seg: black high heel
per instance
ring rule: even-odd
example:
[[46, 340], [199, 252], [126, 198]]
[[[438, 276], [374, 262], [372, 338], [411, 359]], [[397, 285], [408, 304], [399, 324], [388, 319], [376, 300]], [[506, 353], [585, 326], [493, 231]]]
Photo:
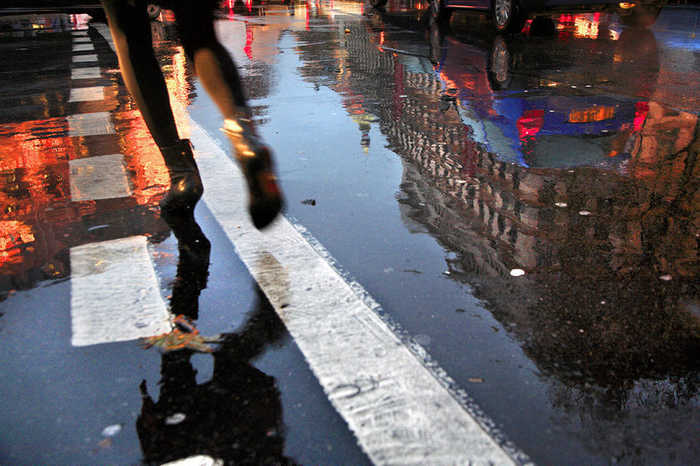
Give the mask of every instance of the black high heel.
[[203, 186], [199, 172], [193, 156], [191, 142], [187, 139], [181, 139], [174, 145], [160, 148], [169, 173], [171, 184], [170, 189], [164, 198], [160, 201], [161, 211], [172, 214], [180, 214], [192, 211], [203, 194]]
[[234, 119], [226, 119], [222, 129], [232, 142], [236, 158], [246, 179], [249, 193], [249, 213], [256, 229], [262, 229], [269, 225], [279, 213], [283, 206], [283, 198], [274, 173], [271, 148], [265, 145], [256, 133], [252, 120], [247, 114]]

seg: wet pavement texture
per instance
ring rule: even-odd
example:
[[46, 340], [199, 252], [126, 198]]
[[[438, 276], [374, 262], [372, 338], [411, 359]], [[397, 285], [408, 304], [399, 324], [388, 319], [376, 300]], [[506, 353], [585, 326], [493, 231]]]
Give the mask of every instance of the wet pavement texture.
[[[274, 147], [289, 218], [302, 226], [333, 255], [336, 267], [367, 290], [403, 336], [423, 347], [494, 423], [490, 431], [511, 441], [537, 464], [693, 464], [698, 455], [700, 310], [698, 299], [698, 152], [700, 148], [700, 41], [696, 38], [700, 9], [668, 6], [650, 29], [624, 27], [613, 14], [564, 14], [530, 21], [520, 35], [493, 35], [481, 14], [454, 14], [448, 26], [431, 24], [422, 10], [404, 2], [377, 12], [361, 2], [334, 2], [260, 6], [252, 2], [222, 9], [216, 30], [238, 65], [265, 139]], [[203, 248], [196, 228], [190, 225], [175, 238], [159, 214], [158, 201], [167, 190], [167, 170], [120, 78], [115, 56], [96, 23], [89, 27], [78, 15], [0, 16], [0, 149], [0, 294], [0, 355], [2, 363], [0, 462], [10, 464], [161, 463], [201, 452], [236, 463], [362, 464], [369, 461], [309, 370], [303, 356], [204, 205], [198, 207], [197, 220], [212, 249]], [[143, 351], [135, 340], [86, 346], [71, 346], [72, 251], [83, 245], [145, 235], [163, 297], [173, 311], [198, 308], [198, 326], [204, 335], [225, 334], [213, 355]], [[154, 44], [165, 73], [179, 127], [186, 132], [189, 116], [226, 148], [217, 111], [197, 81], [178, 42], [168, 11], [153, 23]], [[125, 188], [119, 195], [103, 193], [80, 161], [115, 154]], [[89, 121], [73, 121], [76, 114], [93, 114]], [[118, 177], [101, 184], [120, 186]]]

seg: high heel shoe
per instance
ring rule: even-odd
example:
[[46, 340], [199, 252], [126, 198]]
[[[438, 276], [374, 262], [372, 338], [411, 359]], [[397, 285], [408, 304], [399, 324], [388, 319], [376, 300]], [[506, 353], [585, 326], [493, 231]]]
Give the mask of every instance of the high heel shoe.
[[274, 173], [271, 149], [263, 143], [257, 134], [250, 116], [246, 114], [236, 118], [225, 120], [223, 130], [230, 140], [234, 149], [236, 158], [247, 182], [249, 197], [249, 213], [256, 229], [263, 229], [273, 221], [283, 207], [283, 199]]
[[193, 156], [191, 142], [186, 139], [181, 139], [174, 145], [160, 148], [169, 173], [171, 183], [170, 189], [164, 198], [160, 201], [161, 211], [173, 214], [191, 212], [203, 194], [203, 186], [199, 172]]

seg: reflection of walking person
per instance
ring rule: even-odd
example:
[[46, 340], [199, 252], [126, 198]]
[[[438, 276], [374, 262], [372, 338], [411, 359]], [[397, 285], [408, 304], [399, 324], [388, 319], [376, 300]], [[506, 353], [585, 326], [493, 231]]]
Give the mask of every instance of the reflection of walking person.
[[146, 381], [141, 382], [142, 410], [135, 424], [146, 464], [161, 464], [198, 455], [206, 455], [225, 464], [276, 465], [294, 464], [284, 453], [285, 436], [280, 395], [273, 378], [254, 367], [249, 361], [283, 333], [284, 326], [272, 309], [262, 303], [241, 332], [224, 336], [219, 349], [213, 353], [214, 367], [211, 379], [202, 383], [196, 381], [196, 372], [190, 360], [193, 352], [186, 350], [162, 354], [159, 396], [156, 403], [148, 392]]
[[[282, 322], [258, 290], [259, 299], [247, 321], [237, 332], [223, 335], [217, 339], [217, 348], [207, 349], [207, 344], [186, 338], [199, 335], [190, 323], [190, 319], [197, 319], [199, 294], [206, 287], [209, 262], [210, 244], [193, 218], [172, 217], [166, 212], [164, 216], [178, 240], [179, 260], [171, 300], [171, 310], [183, 313], [176, 321], [183, 323], [182, 339], [173, 338], [174, 347], [163, 347], [159, 395], [156, 402], [149, 394], [146, 381], [141, 382], [142, 410], [135, 424], [146, 464], [159, 464], [200, 455], [207, 455], [223, 464], [294, 464], [284, 454], [284, 433], [280, 395], [274, 378], [256, 369], [250, 361], [264, 352], [267, 347], [283, 338], [285, 330]], [[191, 359], [194, 351], [211, 352], [214, 361], [213, 376], [207, 381], [198, 383]]]
[[[224, 120], [223, 129], [230, 139], [238, 162], [246, 178], [249, 192], [249, 211], [254, 225], [260, 229], [270, 224], [282, 208], [283, 200], [274, 175], [272, 153], [257, 134], [236, 67], [231, 57], [218, 40], [214, 30], [214, 12], [217, 1], [163, 0], [160, 4], [174, 11], [180, 38], [185, 51], [203, 85], [223, 114]], [[166, 85], [153, 50], [146, 0], [102, 0], [114, 41], [123, 78], [164, 158], [170, 174], [171, 188], [161, 203], [161, 210], [179, 214], [191, 213], [203, 193], [202, 183], [189, 140], [180, 139], [170, 105]]]

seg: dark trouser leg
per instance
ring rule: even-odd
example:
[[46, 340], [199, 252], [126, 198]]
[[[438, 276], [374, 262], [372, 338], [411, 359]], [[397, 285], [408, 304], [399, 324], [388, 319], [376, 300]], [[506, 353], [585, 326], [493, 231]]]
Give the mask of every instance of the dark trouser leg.
[[167, 88], [159, 65], [153, 52], [150, 22], [147, 15], [145, 1], [141, 0], [103, 0], [103, 4], [115, 45], [123, 78], [164, 158], [169, 171], [171, 188], [161, 202], [161, 208], [174, 212], [191, 212], [202, 194], [203, 188], [189, 141], [180, 140], [170, 104]]
[[122, 75], [127, 88], [134, 99], [158, 147], [166, 147], [177, 143], [179, 138], [171, 108], [166, 85], [159, 65], [153, 53], [150, 21], [147, 16], [145, 1], [137, 0], [133, 3], [126, 0], [102, 0], [115, 46]]

